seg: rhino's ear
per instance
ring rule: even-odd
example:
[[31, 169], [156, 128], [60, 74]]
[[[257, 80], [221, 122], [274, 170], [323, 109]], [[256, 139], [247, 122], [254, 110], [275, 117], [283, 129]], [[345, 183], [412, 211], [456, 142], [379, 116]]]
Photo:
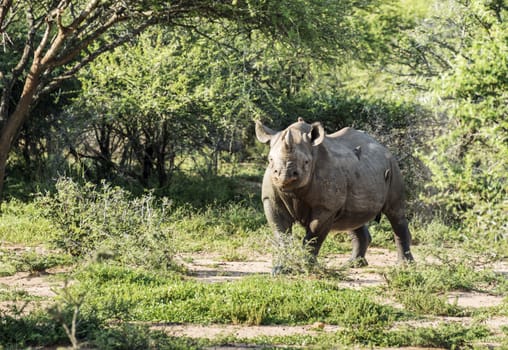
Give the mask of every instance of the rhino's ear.
[[320, 122], [316, 122], [311, 125], [311, 130], [308, 135], [310, 141], [313, 146], [316, 146], [322, 143], [325, 137], [325, 131], [323, 127]]
[[257, 139], [262, 143], [266, 143], [270, 142], [272, 138], [277, 132], [269, 128], [264, 125], [259, 121], [256, 121], [255, 130]]

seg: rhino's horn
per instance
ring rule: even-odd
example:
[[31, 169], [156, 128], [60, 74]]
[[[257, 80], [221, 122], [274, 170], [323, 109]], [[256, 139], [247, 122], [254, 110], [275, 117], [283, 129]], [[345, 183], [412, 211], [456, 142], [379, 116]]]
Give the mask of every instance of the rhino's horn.
[[292, 134], [290, 130], [287, 130], [286, 134], [284, 139], [286, 148], [289, 150], [292, 148], [293, 144], [293, 138]]

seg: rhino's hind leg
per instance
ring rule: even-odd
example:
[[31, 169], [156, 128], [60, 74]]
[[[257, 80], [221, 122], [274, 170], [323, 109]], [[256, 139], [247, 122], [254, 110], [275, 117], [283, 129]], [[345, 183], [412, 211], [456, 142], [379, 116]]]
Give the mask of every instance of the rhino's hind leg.
[[399, 262], [413, 262], [414, 259], [410, 250], [411, 240], [411, 235], [408, 227], [408, 223], [406, 218], [402, 217], [403, 218], [395, 217], [391, 217], [387, 215], [392, 227], [395, 234], [395, 241], [397, 249]]
[[349, 265], [356, 267], [362, 267], [368, 265], [367, 260], [365, 258], [366, 251], [372, 240], [370, 233], [368, 229], [367, 225], [363, 225], [363, 226], [354, 230], [349, 233], [351, 238], [352, 246], [352, 255], [349, 261]]

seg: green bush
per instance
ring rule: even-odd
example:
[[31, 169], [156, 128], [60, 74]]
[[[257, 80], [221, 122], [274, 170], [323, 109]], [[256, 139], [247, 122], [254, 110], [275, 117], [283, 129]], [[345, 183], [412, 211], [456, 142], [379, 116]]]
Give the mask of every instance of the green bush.
[[441, 323], [434, 327], [412, 327], [406, 326], [391, 332], [387, 346], [409, 346], [430, 347], [453, 349], [472, 348], [472, 343], [489, 336], [490, 332], [485, 326], [479, 325], [466, 326], [457, 322]]
[[[67, 265], [73, 262], [70, 256], [59, 252], [47, 252], [43, 253], [32, 250], [26, 250], [20, 253], [7, 251], [5, 252], [0, 251], [0, 266], [4, 263], [4, 266], [11, 266], [13, 270], [12, 274], [18, 271], [27, 271], [33, 274], [41, 273], [50, 268], [63, 265]], [[2, 273], [0, 268], [0, 274]]]
[[[508, 22], [502, 20], [508, 11], [505, 5], [491, 6], [489, 2], [475, 0], [465, 3], [461, 8], [463, 21], [470, 20], [466, 33], [469, 37], [466, 45], [459, 54], [455, 53], [448, 73], [435, 80], [434, 91], [440, 98], [439, 105], [445, 113], [442, 122], [447, 123], [440, 131], [440, 136], [431, 141], [431, 152], [421, 156], [432, 173], [432, 182], [428, 185], [432, 195], [423, 198], [438, 211], [445, 213], [447, 221], [462, 228], [466, 233], [468, 244], [480, 252], [488, 249], [489, 253], [505, 257], [508, 250], [508, 224], [506, 217], [508, 205], [508, 108], [506, 91], [508, 91], [508, 63], [506, 52], [508, 52]], [[489, 247], [485, 246], [482, 242], [489, 242]]]
[[158, 268], [171, 266], [173, 254], [171, 244], [171, 235], [168, 224], [169, 218], [170, 202], [162, 199], [159, 204], [152, 194], [147, 194], [132, 199], [126, 191], [118, 187], [113, 187], [105, 183], [97, 186], [90, 183], [81, 184], [67, 178], [60, 178], [56, 185], [56, 193], [43, 196], [38, 199], [39, 205], [43, 206], [47, 215], [59, 229], [53, 234], [52, 241], [56, 246], [77, 257], [94, 256], [98, 259], [112, 258], [127, 263], [151, 266]]

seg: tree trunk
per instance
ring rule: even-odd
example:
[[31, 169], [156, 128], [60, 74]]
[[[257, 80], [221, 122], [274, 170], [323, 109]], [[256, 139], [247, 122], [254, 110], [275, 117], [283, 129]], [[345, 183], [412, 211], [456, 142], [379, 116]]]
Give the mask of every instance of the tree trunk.
[[12, 114], [8, 116], [0, 132], [0, 206], [2, 204], [6, 169], [9, 154], [14, 141], [20, 129], [26, 120], [38, 86], [40, 73], [37, 69], [38, 65], [34, 63], [26, 79], [20, 99], [16, 106], [16, 108]]
[[148, 186], [150, 177], [152, 173], [153, 165], [154, 153], [154, 146], [150, 144], [144, 149], [142, 167], [142, 174], [141, 181], [143, 185], [144, 186]]

